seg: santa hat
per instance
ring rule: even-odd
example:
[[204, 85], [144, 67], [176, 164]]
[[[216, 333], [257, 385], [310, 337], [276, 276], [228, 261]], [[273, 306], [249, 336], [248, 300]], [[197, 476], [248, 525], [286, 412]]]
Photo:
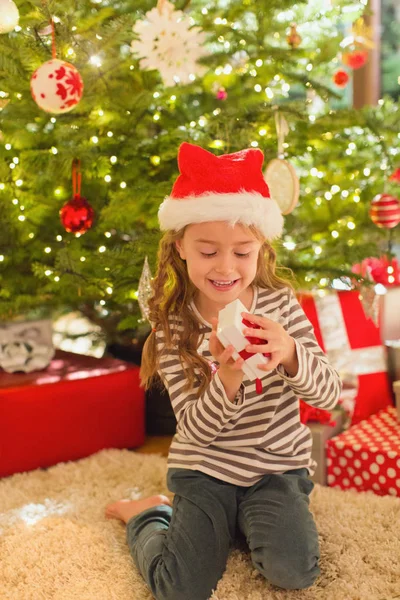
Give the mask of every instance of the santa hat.
[[170, 195], [165, 198], [159, 209], [158, 216], [161, 230], [179, 230], [189, 224], [213, 221], [226, 221], [232, 224], [239, 223], [256, 226], [265, 236], [268, 241], [281, 236], [283, 225], [283, 217], [276, 201], [271, 198], [262, 170], [264, 157], [261, 150], [252, 148], [226, 155], [216, 156], [200, 147], [185, 142], [181, 144], [178, 153], [178, 163], [180, 174], [174, 184]]

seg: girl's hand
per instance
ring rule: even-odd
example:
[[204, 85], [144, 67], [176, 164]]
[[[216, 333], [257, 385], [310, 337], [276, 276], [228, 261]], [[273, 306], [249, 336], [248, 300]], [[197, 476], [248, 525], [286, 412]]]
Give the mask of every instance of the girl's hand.
[[281, 364], [291, 376], [296, 376], [298, 369], [298, 362], [296, 348], [294, 340], [287, 332], [282, 325], [265, 317], [243, 312], [242, 317], [255, 324], [260, 326], [262, 329], [244, 328], [243, 332], [246, 337], [256, 337], [265, 340], [265, 344], [249, 344], [244, 350], [255, 353], [271, 353], [271, 358], [267, 364], [256, 365], [260, 369], [267, 372], [271, 371]]
[[212, 331], [209, 340], [209, 349], [213, 357], [220, 365], [220, 370], [232, 372], [236, 372], [240, 371], [244, 361], [241, 357], [235, 360], [231, 357], [234, 351], [234, 347], [231, 345], [225, 348], [218, 339], [216, 334], [218, 323], [218, 319], [216, 318], [211, 319], [212, 327]]

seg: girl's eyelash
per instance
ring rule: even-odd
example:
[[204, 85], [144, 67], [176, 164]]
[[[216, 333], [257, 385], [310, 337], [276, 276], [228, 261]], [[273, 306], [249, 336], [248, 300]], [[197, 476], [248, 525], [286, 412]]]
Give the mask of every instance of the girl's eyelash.
[[[201, 254], [205, 257], [210, 258], [216, 255], [216, 252], [208, 254], [206, 253], [201, 252]], [[242, 258], [249, 256], [250, 253], [240, 254], [242, 253], [235, 253], [237, 257]]]

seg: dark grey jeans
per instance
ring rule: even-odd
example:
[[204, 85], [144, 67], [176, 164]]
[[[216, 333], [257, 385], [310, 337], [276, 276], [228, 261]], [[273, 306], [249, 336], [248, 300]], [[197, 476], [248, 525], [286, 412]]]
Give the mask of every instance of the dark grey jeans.
[[309, 495], [314, 485], [307, 477], [307, 469], [290, 470], [283, 474], [266, 475], [252, 487], [241, 487], [224, 482], [194, 470], [170, 469], [167, 476], [168, 488], [175, 493], [173, 508], [164, 505], [151, 508], [132, 518], [127, 525], [127, 539], [131, 554], [140, 572], [157, 600], [206, 600], [210, 597], [225, 569], [229, 552], [239, 530], [244, 535], [250, 550], [253, 564], [270, 583], [285, 589], [301, 589], [311, 586], [319, 574], [319, 549], [317, 529], [309, 508]]

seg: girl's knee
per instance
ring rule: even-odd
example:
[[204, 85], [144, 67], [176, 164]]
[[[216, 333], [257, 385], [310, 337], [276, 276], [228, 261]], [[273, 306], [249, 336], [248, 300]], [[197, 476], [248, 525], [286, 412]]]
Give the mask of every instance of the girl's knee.
[[300, 560], [286, 560], [278, 556], [272, 557], [268, 555], [256, 561], [253, 558], [253, 563], [266, 579], [270, 583], [278, 587], [285, 589], [305, 589], [312, 586], [319, 575], [320, 571], [318, 564], [318, 556], [310, 557], [310, 560], [304, 560], [304, 557], [300, 557]]
[[211, 596], [216, 587], [219, 580], [222, 575], [209, 569], [207, 573], [200, 569], [196, 570], [181, 570], [173, 572], [167, 569], [161, 564], [154, 575], [151, 588], [156, 600], [208, 600]]

